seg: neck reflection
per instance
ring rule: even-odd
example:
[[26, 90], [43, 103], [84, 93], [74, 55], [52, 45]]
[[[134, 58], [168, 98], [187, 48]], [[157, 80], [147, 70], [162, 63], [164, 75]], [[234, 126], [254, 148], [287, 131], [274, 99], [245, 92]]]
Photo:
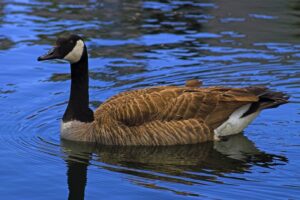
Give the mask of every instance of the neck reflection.
[[68, 200], [83, 200], [85, 195], [85, 190], [87, 179], [87, 169], [89, 165], [89, 161], [90, 157], [88, 155], [84, 156], [80, 156], [80, 157], [70, 154], [66, 160], [67, 167], [68, 189], [69, 189]]

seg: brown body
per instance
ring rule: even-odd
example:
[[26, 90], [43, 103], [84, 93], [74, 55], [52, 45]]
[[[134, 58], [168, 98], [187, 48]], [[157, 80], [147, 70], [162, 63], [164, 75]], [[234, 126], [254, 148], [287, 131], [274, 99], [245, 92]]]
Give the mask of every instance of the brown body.
[[283, 93], [277, 92], [272, 92], [263, 87], [233, 88], [216, 87], [202, 88], [180, 87], [174, 86], [162, 86], [124, 92], [112, 97], [101, 105], [94, 113], [95, 120], [90, 124], [89, 128], [83, 128], [80, 135], [86, 139], [77, 139], [83, 141], [90, 141], [108, 145], [163, 145], [192, 144], [214, 140], [214, 130], [227, 120], [232, 113], [243, 105], [251, 104], [248, 114], [267, 108], [271, 108], [287, 102], [287, 98]]

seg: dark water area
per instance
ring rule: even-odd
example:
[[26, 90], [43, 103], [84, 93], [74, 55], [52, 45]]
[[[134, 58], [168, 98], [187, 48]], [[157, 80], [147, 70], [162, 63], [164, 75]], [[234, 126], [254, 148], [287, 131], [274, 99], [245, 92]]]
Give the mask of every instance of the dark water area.
[[[85, 0], [81, 1], [69, 0], [5, 0], [0, 2], [0, 192], [0, 199], [79, 199], [84, 196], [88, 199], [256, 199], [300, 199], [300, 36], [300, 1], [296, 0], [238, 0], [200, 1], [194, 0], [162, 1], [116, 0], [108, 1]], [[90, 102], [93, 109], [113, 95], [126, 90], [158, 85], [183, 85], [185, 80], [194, 78], [201, 79], [205, 86], [219, 85], [237, 87], [252, 85], [263, 85], [289, 94], [291, 102], [276, 109], [265, 110], [242, 134], [231, 137], [226, 141], [194, 145], [162, 147], [114, 147], [85, 145], [60, 140], [60, 121], [69, 97], [70, 77], [68, 65], [58, 61], [39, 63], [35, 59], [52, 46], [57, 37], [69, 33], [82, 34], [86, 40], [90, 56]]]

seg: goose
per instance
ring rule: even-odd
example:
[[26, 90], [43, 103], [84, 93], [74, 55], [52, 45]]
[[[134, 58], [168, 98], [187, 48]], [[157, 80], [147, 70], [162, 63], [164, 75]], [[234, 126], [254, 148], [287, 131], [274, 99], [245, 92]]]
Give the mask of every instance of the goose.
[[192, 144], [210, 141], [217, 141], [227, 136], [237, 134], [243, 131], [258, 115], [262, 110], [277, 107], [288, 102], [288, 97], [285, 93], [272, 91], [265, 87], [255, 86], [240, 88], [234, 88], [217, 86], [209, 87], [202, 87], [200, 82], [195, 81], [188, 83], [184, 86], [158, 86], [122, 92], [110, 98], [99, 106], [94, 113], [89, 107], [89, 91], [88, 58], [87, 48], [82, 37], [73, 34], [66, 37], [59, 37], [56, 41], [56, 45], [46, 54], [38, 57], [38, 61], [57, 59], [67, 60], [70, 64], [71, 72], [71, 85], [69, 101], [61, 122], [61, 139], [82, 142], [89, 142], [104, 145], [175, 145]]

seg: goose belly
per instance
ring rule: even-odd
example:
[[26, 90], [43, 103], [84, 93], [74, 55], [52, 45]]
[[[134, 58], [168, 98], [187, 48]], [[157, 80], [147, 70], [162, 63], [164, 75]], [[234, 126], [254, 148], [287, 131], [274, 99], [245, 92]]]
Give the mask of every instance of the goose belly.
[[260, 111], [253, 113], [244, 117], [241, 116], [246, 112], [247, 112], [251, 105], [252, 104], [248, 104], [241, 107], [235, 111], [231, 114], [227, 121], [226, 121], [214, 130], [215, 137], [216, 136], [226, 136], [240, 133], [241, 132], [255, 119], [260, 112]]

